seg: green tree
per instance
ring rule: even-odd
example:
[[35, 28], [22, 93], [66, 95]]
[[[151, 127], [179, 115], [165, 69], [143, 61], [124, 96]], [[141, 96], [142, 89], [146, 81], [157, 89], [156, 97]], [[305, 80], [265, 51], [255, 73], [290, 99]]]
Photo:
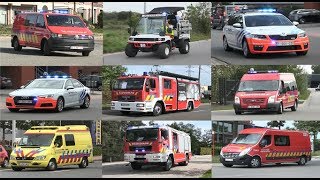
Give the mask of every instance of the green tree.
[[271, 121], [267, 123], [268, 126], [273, 127], [278, 127], [280, 131], [281, 127], [283, 127], [285, 123], [285, 121]]
[[196, 33], [210, 34], [211, 30], [210, 23], [210, 19], [211, 3], [209, 2], [200, 2], [195, 5], [191, 4], [191, 5], [187, 7], [186, 12], [186, 16], [192, 25], [192, 32], [193, 30], [195, 34]]
[[320, 65], [313, 65], [311, 66], [312, 72], [312, 74], [320, 74]]

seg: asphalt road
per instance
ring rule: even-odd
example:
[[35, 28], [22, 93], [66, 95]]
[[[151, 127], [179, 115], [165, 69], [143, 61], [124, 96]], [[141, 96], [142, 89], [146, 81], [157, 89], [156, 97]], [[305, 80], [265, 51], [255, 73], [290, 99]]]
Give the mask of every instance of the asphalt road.
[[224, 167], [221, 163], [214, 163], [212, 169], [213, 174], [213, 178], [319, 178], [320, 159], [314, 159], [308, 163], [304, 166], [299, 166], [296, 164], [284, 164], [278, 165], [266, 165], [259, 168], [249, 168], [245, 166], [235, 166], [231, 168]]
[[288, 64], [303, 65], [311, 64], [313, 65], [320, 64], [319, 58], [320, 54], [319, 50], [320, 44], [320, 27], [309, 27], [305, 26], [300, 28], [305, 30], [310, 40], [310, 48], [308, 54], [305, 56], [298, 56], [294, 53], [270, 54], [266, 54], [258, 55], [252, 58], [246, 58], [242, 55], [242, 51], [234, 50], [230, 52], [224, 51], [222, 39], [223, 35], [222, 30], [212, 30], [211, 33], [212, 40], [211, 43], [211, 50], [212, 64], [215, 65], [227, 64], [246, 65], [252, 65], [250, 64], [259, 65], [284, 65]]
[[97, 93], [92, 95], [91, 97], [91, 101], [90, 106], [88, 109], [80, 109], [80, 107], [75, 107], [64, 109], [64, 111], [57, 113], [48, 110], [42, 111], [44, 110], [21, 110], [18, 112], [11, 112], [6, 108], [5, 104], [5, 100], [6, 96], [5, 95], [1, 95], [0, 106], [0, 111], [1, 119], [6, 120], [94, 120], [101, 119], [101, 112], [102, 114], [101, 105], [101, 101], [102, 97], [101, 92], [97, 92]]
[[199, 108], [189, 112], [183, 111], [168, 112], [168, 113], [160, 115], [161, 116], [153, 116], [150, 114], [135, 113], [131, 113], [128, 115], [122, 115], [119, 111], [103, 110], [102, 120], [107, 120], [156, 120], [210, 120], [210, 104], [202, 104]]
[[18, 52], [13, 50], [11, 46], [11, 41], [10, 37], [0, 37], [0, 50], [1, 66], [35, 66], [33, 65], [42, 66], [58, 66], [56, 65], [63, 66], [102, 66], [102, 54], [103, 40], [95, 40], [95, 45], [94, 50], [88, 55], [90, 56], [84, 57], [81, 53], [73, 52], [69, 52], [57, 51], [53, 52], [51, 56], [43, 56], [39, 49], [27, 47], [22, 47], [22, 51]]
[[291, 111], [291, 109], [285, 109], [284, 113], [283, 114], [279, 114], [271, 112], [248, 113], [245, 113], [241, 115], [237, 115], [235, 114], [233, 109], [231, 110], [224, 110], [212, 111], [211, 113], [212, 117], [211, 115], [212, 120], [231, 120], [235, 121], [240, 120], [291, 120], [319, 120], [320, 114], [320, 92], [316, 92], [315, 89], [310, 89], [311, 93], [308, 99], [303, 104], [299, 104], [298, 107], [297, 111]]
[[10, 169], [6, 169], [0, 168], [1, 179], [2, 178], [40, 178], [38, 177], [45, 178], [101, 178], [102, 174], [101, 166], [102, 162], [100, 161], [95, 161], [94, 163], [90, 163], [88, 167], [81, 170], [78, 166], [74, 166], [76, 165], [62, 167], [55, 171], [48, 171], [44, 169], [26, 169], [19, 172], [16, 172]]
[[190, 52], [187, 54], [180, 54], [178, 49], [173, 50], [170, 55], [168, 59], [161, 59], [153, 53], [151, 51], [150, 53], [138, 52], [137, 56], [133, 58], [128, 58], [125, 54], [125, 52], [114, 53], [108, 54], [104, 54], [103, 63], [105, 65], [162, 65], [195, 65], [193, 64], [202, 65], [208, 65], [211, 63], [210, 56], [210, 44], [211, 40], [201, 40], [203, 41], [190, 42]]
[[164, 171], [161, 166], [143, 166], [141, 170], [133, 170], [130, 165], [126, 162], [107, 163], [103, 163], [102, 173], [104, 178], [196, 178], [201, 177], [204, 173], [212, 168], [211, 156], [193, 156], [188, 165], [189, 166], [177, 166], [173, 167], [170, 171]]

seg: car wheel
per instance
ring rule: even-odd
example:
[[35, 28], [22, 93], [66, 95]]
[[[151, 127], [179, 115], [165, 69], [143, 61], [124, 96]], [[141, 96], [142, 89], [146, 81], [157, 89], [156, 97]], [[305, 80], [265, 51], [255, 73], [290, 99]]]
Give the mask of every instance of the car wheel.
[[246, 39], [244, 41], [243, 39], [242, 47], [243, 55], [247, 58], [253, 57], [252, 56], [252, 54], [250, 50]]
[[56, 107], [55, 110], [56, 112], [60, 112], [63, 111], [64, 105], [64, 99], [61, 97], [59, 97], [57, 101]]
[[232, 47], [231, 49], [229, 45], [228, 44], [227, 39], [224, 35], [223, 40], [223, 46], [225, 51], [231, 51], [232, 49]]
[[307, 54], [309, 52], [307, 51], [299, 51], [295, 53], [298, 55], [296, 56], [303, 56]]
[[82, 105], [81, 104], [80, 108], [85, 109], [89, 108], [90, 104], [90, 98], [87, 94], [84, 99], [84, 101]]
[[79, 168], [86, 168], [88, 165], [88, 159], [85, 157], [83, 157], [80, 164], [79, 163]]
[[6, 157], [6, 159], [4, 159], [3, 164], [2, 163], [1, 167], [6, 168], [9, 166], [9, 161]]
[[17, 112], [21, 109], [13, 108], [15, 109], [11, 108], [8, 108], [10, 112]]
[[291, 108], [292, 111], [296, 111], [298, 106], [297, 99], [294, 104]]
[[134, 162], [131, 163], [131, 168], [134, 170], [140, 170], [142, 167], [142, 165]]
[[47, 40], [44, 40], [42, 44], [42, 48], [43, 52], [42, 50], [44, 56], [49, 56], [51, 53], [51, 51]]
[[187, 112], [188, 111], [192, 111], [193, 109], [193, 103], [192, 102], [188, 102]]
[[170, 51], [170, 46], [168, 44], [164, 43], [163, 43], [161, 44], [160, 44], [157, 51], [157, 55], [162, 59], [165, 59], [169, 57]]
[[17, 37], [15, 37], [13, 41], [13, 46], [15, 51], [21, 51], [22, 50], [22, 46], [20, 45]]
[[301, 156], [298, 162], [297, 161], [298, 165], [302, 165], [301, 166], [305, 165], [307, 161], [306, 158], [307, 157]]
[[278, 109], [277, 113], [280, 114], [284, 113], [283, 112], [283, 107], [282, 103], [280, 103]]
[[179, 48], [179, 52], [182, 54], [186, 54], [189, 53], [190, 47], [190, 45], [188, 41], [182, 41]]
[[138, 49], [133, 47], [133, 45], [131, 44], [127, 44], [125, 50], [125, 54], [129, 57], [135, 57], [137, 55], [138, 51]]
[[90, 52], [91, 51], [83, 51], [82, 54], [82, 56], [89, 56]]
[[230, 164], [223, 164], [223, 166], [228, 167], [232, 167], [234, 165]]
[[253, 157], [249, 163], [249, 167], [255, 168], [259, 168], [261, 165], [261, 161], [259, 157]]
[[300, 18], [299, 21], [300, 24], [304, 24], [306, 22], [304, 18]]
[[166, 163], [165, 164], [164, 169], [165, 171], [169, 171], [172, 167], [173, 165], [173, 161], [171, 156], [169, 156]]
[[51, 159], [48, 164], [47, 166], [47, 170], [51, 171], [55, 171], [57, 168], [57, 164], [55, 160], [53, 159]]
[[130, 111], [119, 111], [124, 115], [129, 115], [130, 113]]
[[162, 105], [158, 102], [157, 102], [154, 107], [153, 112], [153, 116], [157, 116], [161, 114], [162, 114]]
[[98, 88], [98, 91], [102, 91], [102, 86], [101, 84]]
[[16, 167], [12, 167], [12, 170], [15, 171], [22, 171], [23, 169], [24, 168]]

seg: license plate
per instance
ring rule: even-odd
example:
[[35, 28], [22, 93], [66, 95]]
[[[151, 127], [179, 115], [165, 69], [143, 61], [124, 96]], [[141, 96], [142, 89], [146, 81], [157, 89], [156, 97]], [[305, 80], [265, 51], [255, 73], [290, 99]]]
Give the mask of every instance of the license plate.
[[248, 108], [260, 108], [260, 106], [248, 106]]
[[29, 165], [29, 163], [20, 163], [20, 166], [24, 166], [25, 167]]
[[295, 44], [292, 42], [276, 42], [276, 46], [289, 46]]
[[129, 104], [126, 104], [122, 103], [121, 106], [129, 106]]
[[81, 46], [71, 46], [70, 49], [83, 49], [83, 47]]
[[144, 156], [142, 155], [136, 155], [136, 158], [144, 158]]
[[146, 45], [144, 44], [140, 44], [140, 47], [146, 47]]
[[229, 161], [229, 162], [234, 160], [232, 159], [225, 159], [225, 161]]
[[18, 103], [23, 103], [32, 104], [32, 100], [18, 100]]

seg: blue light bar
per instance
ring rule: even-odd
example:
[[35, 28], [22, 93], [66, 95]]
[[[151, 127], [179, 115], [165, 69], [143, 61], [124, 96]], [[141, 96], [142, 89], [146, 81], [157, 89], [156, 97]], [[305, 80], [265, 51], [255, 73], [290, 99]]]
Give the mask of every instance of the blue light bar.
[[263, 12], [276, 12], [276, 9], [270, 8], [266, 8], [264, 9], [258, 9], [258, 11]]
[[33, 101], [37, 101], [39, 99], [35, 98], [34, 97]]
[[271, 73], [278, 73], [278, 70], [269, 70], [266, 72]]
[[59, 76], [57, 75], [55, 75], [54, 78], [59, 78]]
[[126, 74], [125, 73], [121, 73], [121, 76], [126, 76]]
[[40, 78], [48, 78], [46, 79], [52, 78], [56, 78], [54, 79], [62, 78], [60, 79], [65, 78], [63, 79], [69, 78], [73, 78], [70, 76], [65, 76], [67, 75], [61, 76], [56, 75], [52, 76], [49, 75], [45, 76], [40, 76]]
[[147, 72], [143, 72], [143, 76], [147, 76], [149, 74]]

